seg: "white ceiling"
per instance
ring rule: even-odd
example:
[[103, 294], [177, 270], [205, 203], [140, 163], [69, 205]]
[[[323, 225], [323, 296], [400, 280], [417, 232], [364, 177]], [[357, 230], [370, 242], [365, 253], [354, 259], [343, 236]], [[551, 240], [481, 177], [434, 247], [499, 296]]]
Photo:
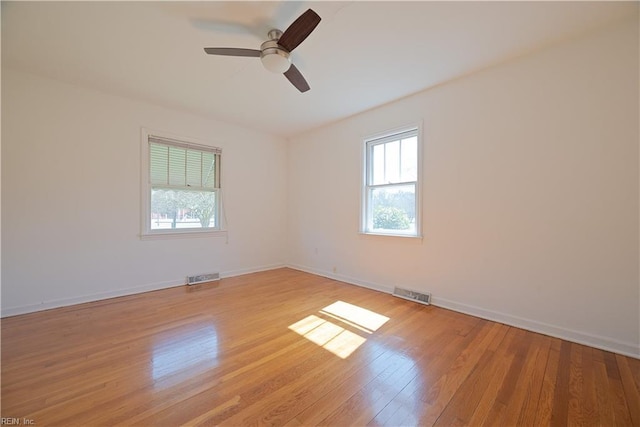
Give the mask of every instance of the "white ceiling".
[[[57, 79], [200, 114], [273, 134], [287, 137], [378, 106], [466, 74], [638, 14], [637, 2], [269, 2], [10, 2], [2, 1], [2, 66], [31, 72]], [[292, 54], [293, 61], [310, 84], [311, 90], [301, 95], [284, 77], [265, 71], [258, 58], [240, 58], [205, 55], [203, 47], [242, 47], [258, 49], [272, 25], [283, 30], [307, 8], [313, 8], [322, 18], [320, 25]]]

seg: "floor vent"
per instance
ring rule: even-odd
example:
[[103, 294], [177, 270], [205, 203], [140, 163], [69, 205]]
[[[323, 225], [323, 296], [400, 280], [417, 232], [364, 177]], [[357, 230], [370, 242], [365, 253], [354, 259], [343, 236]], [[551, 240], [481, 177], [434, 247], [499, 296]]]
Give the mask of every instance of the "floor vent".
[[431, 301], [431, 293], [423, 293], [406, 289], [395, 287], [392, 295], [398, 297], [409, 300], [417, 302], [422, 304], [429, 305]]
[[207, 274], [203, 274], [192, 276], [188, 276], [187, 279], [187, 285], [192, 285], [201, 283], [206, 282], [215, 281], [220, 279], [220, 277], [219, 273], [209, 273]]

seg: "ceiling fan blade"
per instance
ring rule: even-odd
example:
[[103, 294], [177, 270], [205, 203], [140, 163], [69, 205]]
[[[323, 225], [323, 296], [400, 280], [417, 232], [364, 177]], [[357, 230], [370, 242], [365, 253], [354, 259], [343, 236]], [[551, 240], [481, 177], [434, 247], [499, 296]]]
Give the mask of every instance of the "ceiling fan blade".
[[207, 54], [218, 55], [230, 56], [251, 57], [260, 57], [261, 51], [256, 49], [234, 48], [203, 48]]
[[290, 68], [284, 74], [287, 79], [301, 92], [303, 93], [309, 90], [310, 87], [300, 72], [295, 66], [296, 65], [291, 64]]
[[321, 19], [319, 15], [311, 9], [309, 9], [296, 19], [283, 33], [277, 43], [289, 52], [293, 51], [296, 47], [306, 39], [319, 23]]

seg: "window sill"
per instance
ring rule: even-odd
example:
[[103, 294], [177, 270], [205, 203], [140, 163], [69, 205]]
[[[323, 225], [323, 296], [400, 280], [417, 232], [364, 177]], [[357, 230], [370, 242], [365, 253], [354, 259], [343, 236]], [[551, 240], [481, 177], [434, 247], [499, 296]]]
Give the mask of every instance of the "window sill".
[[391, 233], [382, 233], [370, 232], [360, 231], [359, 234], [362, 235], [366, 236], [385, 237], [395, 237], [420, 240], [424, 239], [422, 235], [397, 234]]
[[140, 234], [140, 240], [157, 240], [176, 239], [199, 238], [222, 237], [227, 237], [227, 230], [216, 230], [214, 231], [160, 231], [148, 233]]

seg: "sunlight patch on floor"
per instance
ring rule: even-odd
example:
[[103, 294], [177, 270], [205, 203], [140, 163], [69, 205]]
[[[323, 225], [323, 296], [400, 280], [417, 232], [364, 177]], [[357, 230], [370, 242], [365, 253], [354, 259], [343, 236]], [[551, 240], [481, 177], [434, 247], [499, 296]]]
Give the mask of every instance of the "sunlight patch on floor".
[[389, 318], [364, 308], [341, 301], [336, 301], [336, 302], [322, 309], [320, 313], [324, 312], [356, 324], [372, 332], [378, 329], [389, 320]]
[[[295, 332], [321, 347], [344, 359], [350, 355], [365, 342], [366, 338], [346, 329], [338, 324], [314, 315], [310, 315], [288, 327]], [[342, 301], [338, 301], [318, 311], [323, 315], [366, 333], [371, 334], [387, 322], [389, 318], [374, 312]]]

